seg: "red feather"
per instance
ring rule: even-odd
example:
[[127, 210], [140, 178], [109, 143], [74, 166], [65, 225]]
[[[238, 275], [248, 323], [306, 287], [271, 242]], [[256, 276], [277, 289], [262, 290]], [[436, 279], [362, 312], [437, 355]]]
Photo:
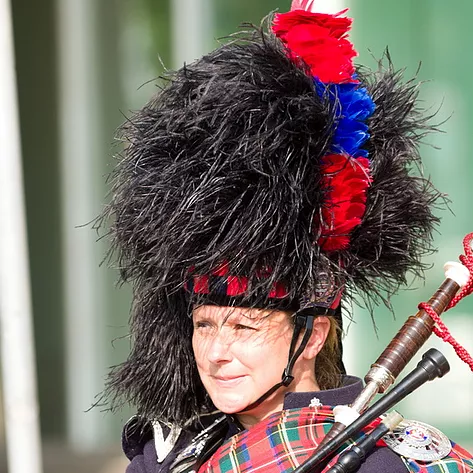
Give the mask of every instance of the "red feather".
[[346, 11], [335, 14], [312, 13], [301, 10], [297, 10], [275, 16], [273, 27], [274, 33], [288, 46], [288, 55], [296, 63], [302, 59], [310, 68], [311, 74], [322, 82], [330, 83], [358, 82], [352, 78], [355, 71], [353, 59], [357, 54], [352, 44], [347, 38], [347, 34], [351, 26], [352, 19], [339, 16]]
[[322, 209], [321, 214], [315, 221], [315, 228], [319, 228], [320, 234], [318, 241], [323, 250], [328, 252], [346, 249], [349, 244], [351, 232], [361, 223], [366, 207], [366, 192], [371, 182], [369, 171], [369, 161], [365, 158], [355, 159], [341, 155], [329, 155], [324, 157], [323, 171], [324, 177], [324, 185], [327, 189], [326, 204]]

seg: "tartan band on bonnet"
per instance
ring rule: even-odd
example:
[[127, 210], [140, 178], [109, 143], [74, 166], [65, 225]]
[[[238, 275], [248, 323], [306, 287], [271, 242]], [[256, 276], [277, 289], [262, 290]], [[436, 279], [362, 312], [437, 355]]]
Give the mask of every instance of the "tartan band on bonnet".
[[[229, 276], [218, 276], [226, 297], [245, 287], [240, 303], [252, 307], [270, 307], [283, 284], [286, 295], [278, 300], [292, 303], [313, 299], [324, 276], [329, 274], [338, 290], [343, 288], [343, 300], [358, 296], [370, 302], [384, 300], [406, 281], [407, 273], [422, 274], [422, 257], [431, 251], [431, 233], [438, 221], [433, 212], [440, 194], [419, 172], [419, 143], [432, 128], [417, 100], [418, 88], [415, 81], [406, 81], [385, 57], [375, 72], [353, 65], [356, 52], [347, 37], [351, 21], [343, 16], [294, 11], [275, 17], [274, 28], [265, 26], [241, 32], [205, 56], [175, 72], [167, 73], [161, 88], [148, 104], [129, 118], [120, 132], [126, 148], [114, 172], [112, 198], [102, 218], [111, 221], [112, 244], [122, 280], [134, 286], [131, 325], [132, 350], [127, 360], [111, 372], [108, 388], [114, 406], [127, 401], [135, 406], [140, 416], [180, 425], [213, 408], [197, 372], [192, 347], [192, 305], [201, 301], [202, 290], [225, 260], [230, 266]], [[264, 268], [271, 268], [268, 277], [256, 276]]]
[[[343, 287], [334, 280], [333, 275], [326, 273], [320, 273], [319, 278], [315, 286], [315, 292], [310, 294], [299, 293], [297, 298], [290, 298], [287, 285], [282, 281], [273, 282], [269, 292], [257, 294], [249, 288], [254, 280], [268, 279], [271, 275], [271, 269], [255, 271], [254, 278], [232, 275], [228, 262], [224, 262], [209, 274], [197, 275], [191, 270], [184, 287], [195, 305], [206, 304], [235, 307], [245, 307], [272, 308], [281, 310], [296, 311], [312, 307], [316, 308], [318, 314], [334, 315], [340, 303]], [[252, 294], [252, 299], [247, 297], [248, 292]], [[339, 323], [340, 327], [342, 322], [340, 318]]]

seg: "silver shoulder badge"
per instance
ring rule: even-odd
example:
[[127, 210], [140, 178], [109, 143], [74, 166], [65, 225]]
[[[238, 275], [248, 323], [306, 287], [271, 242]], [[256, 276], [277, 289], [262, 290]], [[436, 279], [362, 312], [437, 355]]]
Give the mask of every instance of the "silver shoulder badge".
[[176, 426], [171, 425], [167, 425], [170, 430], [165, 440], [164, 437], [163, 430], [160, 423], [157, 421], [153, 423], [154, 435], [154, 440], [158, 463], [162, 463], [169, 454], [175, 445], [178, 439], [182, 429]]
[[199, 457], [203, 451], [207, 448], [207, 443], [215, 441], [214, 437], [223, 438], [221, 435], [223, 428], [226, 428], [227, 423], [225, 415], [220, 417], [194, 437], [188, 446], [179, 453], [169, 467], [169, 471], [176, 473], [181, 473], [186, 471], [190, 472], [194, 472], [194, 468]]
[[386, 434], [383, 438], [388, 447], [398, 454], [404, 457], [424, 462], [429, 462], [442, 459], [450, 453], [452, 447], [450, 441], [447, 436], [437, 429], [422, 422], [409, 420], [403, 420], [393, 432]]

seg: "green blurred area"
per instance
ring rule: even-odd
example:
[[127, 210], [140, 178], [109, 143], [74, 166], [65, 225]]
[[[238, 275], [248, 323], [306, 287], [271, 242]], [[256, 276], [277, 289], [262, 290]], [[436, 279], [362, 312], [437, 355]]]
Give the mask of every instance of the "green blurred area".
[[[469, 21], [473, 12], [473, 3], [466, 0], [446, 3], [436, 0], [399, 0], [395, 3], [370, 0], [354, 0], [346, 3], [355, 19], [352, 38], [360, 54], [359, 62], [374, 67], [388, 45], [395, 68], [406, 68], [406, 78], [412, 77], [423, 62], [417, 78], [428, 81], [421, 87], [426, 109], [439, 110], [435, 118], [444, 132], [430, 137], [422, 150], [426, 174], [430, 174], [438, 188], [449, 195], [451, 211], [442, 212], [443, 222], [435, 238], [440, 251], [429, 260], [435, 267], [429, 274], [425, 287], [403, 294], [394, 301], [395, 321], [390, 312], [382, 307], [376, 310], [379, 340], [374, 336], [368, 313], [357, 313], [358, 322], [351, 330], [351, 364], [361, 376], [407, 316], [415, 311], [418, 302], [428, 299], [442, 280], [441, 264], [448, 259], [455, 259], [461, 251], [461, 237], [473, 228], [470, 208], [473, 167], [469, 154], [472, 147], [471, 125], [473, 120], [471, 87], [472, 63], [468, 58], [470, 38]], [[61, 202], [59, 174], [58, 72], [57, 53], [58, 45], [56, 1], [49, 0], [33, 3], [26, 0], [14, 0], [13, 8], [25, 181], [42, 433], [46, 439], [62, 439], [66, 436], [65, 343], [64, 289], [61, 256]], [[155, 90], [155, 80], [172, 63], [170, 4], [168, 0], [102, 0], [91, 4], [95, 20], [93, 26], [98, 36], [96, 70], [99, 78], [100, 120], [104, 133], [100, 145], [102, 156], [97, 168], [104, 179], [98, 193], [106, 202], [107, 188], [105, 177], [113, 166], [113, 154], [120, 150], [112, 144], [116, 129], [132, 109], [140, 107]], [[100, 326], [106, 355], [101, 368], [105, 374], [109, 367], [124, 360], [130, 346], [126, 337], [130, 300], [129, 289], [115, 287], [116, 271], [101, 269], [107, 288], [105, 313], [95, 322]], [[208, 36], [209, 49], [216, 46], [216, 39], [236, 31], [243, 22], [258, 24], [271, 10], [289, 10], [290, 1], [262, 0], [240, 0], [236, 2], [213, 0], [210, 4], [214, 26]], [[436, 424], [436, 406], [454, 402], [448, 391], [472, 389], [471, 374], [466, 368], [455, 365], [455, 370], [462, 370], [439, 388], [439, 399], [427, 399], [421, 396], [417, 402], [431, 405], [432, 418], [427, 420]], [[463, 415], [450, 419], [443, 417], [439, 426], [460, 441], [473, 446], [471, 402]], [[130, 412], [126, 410], [118, 415], [103, 414], [109, 443], [119, 443], [121, 424]], [[471, 300], [461, 305], [459, 320], [467, 329], [457, 334], [460, 339], [472, 331], [472, 322], [465, 321], [473, 308]], [[415, 417], [416, 403], [405, 406]], [[98, 238], [91, 229], [90, 239]], [[473, 349], [471, 335], [467, 341]], [[448, 351], [449, 360], [455, 355]], [[78, 227], [88, 222], [77, 222]]]
[[[473, 230], [473, 222], [470, 204], [473, 194], [470, 183], [473, 176], [473, 164], [469, 153], [473, 146], [471, 131], [473, 123], [473, 97], [469, 90], [473, 70], [472, 63], [468, 59], [468, 23], [473, 11], [473, 3], [465, 1], [445, 2], [434, 0], [403, 0], [393, 3], [364, 0], [352, 2], [351, 14], [354, 18], [352, 38], [360, 54], [359, 61], [374, 68], [388, 47], [393, 66], [397, 69], [404, 69], [405, 80], [416, 77], [420, 83], [421, 105], [428, 114], [435, 114], [431, 122], [438, 125], [439, 132], [426, 137], [421, 152], [425, 174], [430, 176], [437, 188], [449, 197], [449, 209], [438, 210], [438, 214], [442, 219], [438, 232], [434, 236], [438, 252], [425, 261], [433, 267], [426, 272], [426, 282], [413, 280], [408, 291], [402, 291], [393, 300], [393, 313], [381, 306], [375, 310], [378, 338], [364, 348], [354, 365], [358, 373], [365, 373], [408, 316], [416, 313], [419, 302], [428, 300], [444, 279], [442, 267], [447, 260], [455, 260], [463, 252], [462, 237]], [[471, 449], [473, 445], [473, 378], [468, 366], [459, 361], [452, 347], [432, 336], [422, 351], [433, 345], [444, 353], [452, 367], [450, 374], [418, 390], [399, 406], [405, 417], [415, 418], [434, 425]], [[473, 348], [472, 324], [473, 302], [471, 298], [461, 302], [458, 306], [445, 314], [445, 320], [453, 335], [472, 352]], [[353, 329], [353, 347], [357, 346], [360, 338], [369, 337], [368, 313], [356, 310], [358, 323]]]

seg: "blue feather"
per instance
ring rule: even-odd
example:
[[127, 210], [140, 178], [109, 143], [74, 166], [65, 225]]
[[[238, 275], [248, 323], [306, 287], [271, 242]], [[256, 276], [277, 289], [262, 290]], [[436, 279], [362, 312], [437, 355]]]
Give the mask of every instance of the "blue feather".
[[333, 84], [325, 84], [314, 78], [317, 94], [322, 98], [330, 100], [334, 104], [335, 110], [335, 126], [333, 142], [331, 148], [331, 152], [338, 154], [346, 154], [355, 158], [368, 156], [368, 152], [362, 148], [370, 136], [368, 127], [365, 122], [373, 113], [375, 109], [375, 104], [371, 98], [366, 88], [355, 83]]

